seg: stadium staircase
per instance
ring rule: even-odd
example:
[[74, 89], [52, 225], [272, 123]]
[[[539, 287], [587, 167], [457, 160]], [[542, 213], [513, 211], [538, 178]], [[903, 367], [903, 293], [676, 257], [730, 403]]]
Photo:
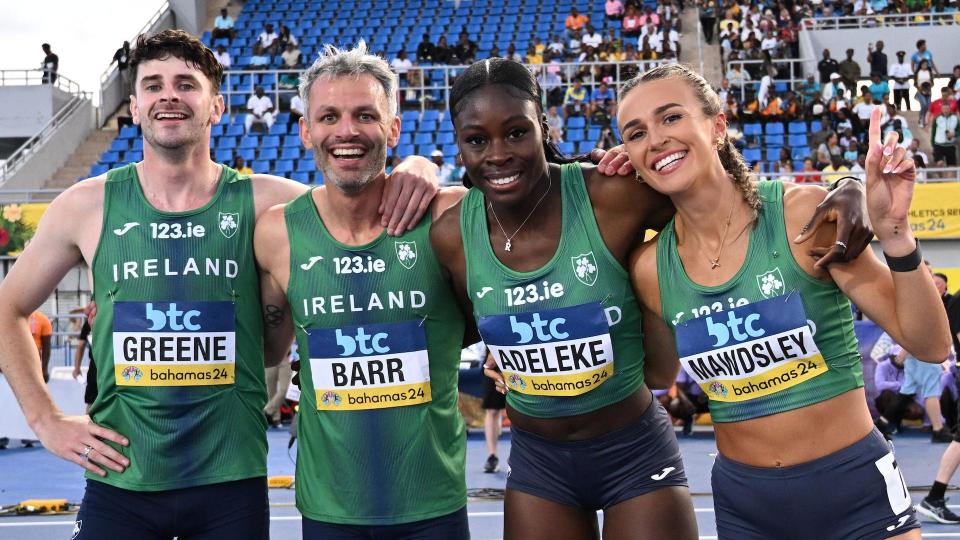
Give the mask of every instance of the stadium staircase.
[[88, 177], [91, 169], [97, 162], [104, 151], [108, 149], [111, 143], [117, 136], [117, 130], [93, 130], [90, 135], [70, 157], [62, 168], [43, 186], [48, 189], [65, 189], [77, 181]]

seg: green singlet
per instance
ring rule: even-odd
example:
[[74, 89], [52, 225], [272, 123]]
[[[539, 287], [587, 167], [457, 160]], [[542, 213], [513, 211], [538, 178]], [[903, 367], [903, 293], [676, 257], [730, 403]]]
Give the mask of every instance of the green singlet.
[[579, 164], [568, 164], [561, 169], [562, 227], [559, 245], [553, 257], [541, 268], [528, 272], [514, 271], [500, 261], [491, 248], [484, 195], [474, 187], [463, 199], [460, 222], [467, 268], [467, 289], [481, 335], [494, 356], [510, 389], [507, 399], [512, 408], [524, 414], [537, 417], [559, 417], [583, 414], [623, 400], [642, 384], [644, 353], [641, 328], [641, 314], [627, 272], [609, 251], [599, 231]]
[[126, 489], [141, 491], [169, 490], [267, 475], [265, 421], [261, 411], [266, 401], [259, 283], [251, 245], [255, 215], [250, 179], [225, 166], [212, 200], [201, 208], [184, 212], [162, 212], [152, 207], [145, 197], [133, 164], [109, 171], [105, 185], [103, 229], [92, 265], [98, 314], [93, 327], [94, 357], [98, 367], [99, 393], [90, 410], [93, 420], [128, 437], [129, 447], [114, 447], [130, 459], [130, 466], [120, 474], [108, 470], [105, 479], [87, 472], [87, 477]]
[[674, 221], [670, 222], [658, 238], [657, 268], [664, 319], [674, 332], [682, 368], [709, 396], [711, 417], [717, 422], [735, 422], [774, 414], [821, 402], [863, 385], [862, 369], [849, 300], [834, 283], [817, 280], [805, 272], [793, 257], [787, 237], [783, 207], [783, 185], [778, 180], [758, 183], [762, 204], [759, 221], [750, 234], [748, 251], [743, 266], [726, 284], [713, 287], [700, 286], [689, 279], [678, 256]]
[[429, 240], [430, 216], [426, 215], [414, 229], [397, 238], [383, 234], [364, 246], [350, 246], [340, 243], [326, 230], [309, 191], [285, 206], [285, 218], [290, 245], [290, 274], [287, 295], [294, 318], [301, 363], [302, 399], [299, 410], [296, 502], [303, 515], [316, 521], [361, 525], [383, 525], [413, 522], [453, 513], [466, 505], [465, 466], [465, 427], [457, 407], [459, 362], [465, 323], [453, 292], [443, 276]]

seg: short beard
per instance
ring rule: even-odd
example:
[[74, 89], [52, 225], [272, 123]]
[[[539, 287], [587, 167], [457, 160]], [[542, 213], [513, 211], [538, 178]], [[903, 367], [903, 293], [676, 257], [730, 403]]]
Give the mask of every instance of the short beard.
[[321, 152], [315, 152], [315, 162], [323, 174], [325, 182], [331, 183], [338, 189], [344, 193], [351, 196], [360, 194], [367, 186], [371, 184], [384, 169], [386, 162], [386, 144], [375, 144], [369, 151], [369, 166], [364, 170], [357, 172], [355, 178], [345, 178], [337, 176], [328, 162], [325, 154], [321, 158]]

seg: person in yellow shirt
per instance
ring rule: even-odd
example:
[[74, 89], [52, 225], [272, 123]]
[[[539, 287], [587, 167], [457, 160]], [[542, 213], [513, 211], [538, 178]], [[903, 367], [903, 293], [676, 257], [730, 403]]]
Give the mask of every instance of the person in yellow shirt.
[[542, 53], [538, 52], [535, 46], [531, 44], [528, 48], [526, 56], [526, 60], [528, 64], [543, 64], [543, 58]]
[[831, 160], [830, 164], [823, 168], [821, 172], [824, 172], [823, 179], [824, 183], [831, 184], [849, 175], [850, 170], [843, 162], [840, 155], [836, 154], [831, 154]]
[[36, 311], [31, 314], [29, 321], [30, 325], [30, 330], [41, 357], [41, 367], [44, 381], [49, 382], [49, 363], [51, 348], [52, 325], [49, 319], [43, 313]]
[[250, 175], [254, 174], [253, 169], [247, 165], [244, 158], [240, 155], [236, 155], [233, 162], [232, 167], [240, 173], [246, 175]]

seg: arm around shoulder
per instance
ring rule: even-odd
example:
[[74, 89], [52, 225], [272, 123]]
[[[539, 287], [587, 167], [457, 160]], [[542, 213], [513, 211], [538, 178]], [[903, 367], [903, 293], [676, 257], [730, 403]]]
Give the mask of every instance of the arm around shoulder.
[[257, 223], [254, 233], [254, 249], [260, 276], [261, 298], [264, 327], [264, 360], [267, 367], [277, 365], [284, 359], [293, 339], [294, 331], [292, 316], [286, 295], [289, 278], [290, 248], [286, 230], [283, 205], [276, 205], [263, 213]]

